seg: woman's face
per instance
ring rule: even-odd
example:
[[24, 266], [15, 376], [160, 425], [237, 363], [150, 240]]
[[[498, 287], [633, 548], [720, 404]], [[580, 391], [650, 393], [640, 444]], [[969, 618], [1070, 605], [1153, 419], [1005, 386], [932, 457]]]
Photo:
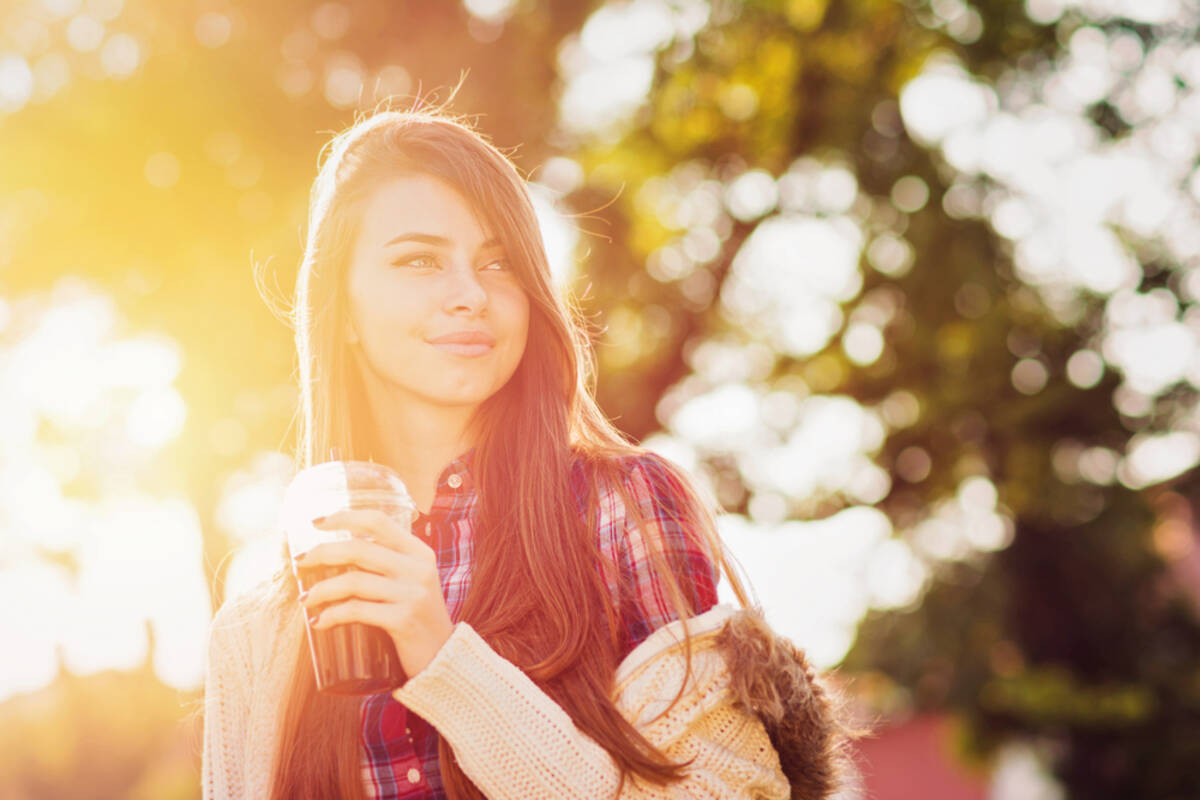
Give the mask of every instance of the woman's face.
[[493, 231], [485, 229], [465, 200], [449, 185], [433, 177], [417, 174], [390, 179], [366, 198], [346, 278], [349, 306], [348, 341], [358, 341], [360, 364], [375, 376], [363, 374], [367, 385], [386, 390], [389, 400], [475, 409], [509, 381], [525, 349], [529, 315], [529, 300]]

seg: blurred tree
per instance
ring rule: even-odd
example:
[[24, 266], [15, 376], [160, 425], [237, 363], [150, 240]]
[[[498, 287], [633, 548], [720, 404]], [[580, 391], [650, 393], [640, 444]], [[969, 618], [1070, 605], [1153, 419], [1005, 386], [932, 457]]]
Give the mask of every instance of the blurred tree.
[[[1033, 737], [1072, 797], [1192, 797], [1200, 637], [1189, 595], [1197, 585], [1172, 564], [1193, 550], [1194, 469], [1178, 478], [1180, 496], [1125, 477], [1080, 475], [1080, 453], [1091, 446], [1093, 459], [1126, 452], [1131, 433], [1165, 430], [1194, 411], [1195, 387], [1185, 383], [1163, 394], [1152, 417], [1117, 411], [1111, 399], [1123, 391], [1115, 369], [1085, 390], [1064, 379], [1073, 354], [1103, 341], [1107, 295], [1081, 291], [1068, 310], [1021, 279], [1010, 247], [979, 209], [965, 213], [960, 175], [937, 151], [910, 136], [901, 113], [901, 90], [930, 57], [951, 55], [984, 80], [1010, 82], [1059, 69], [1068, 40], [1094, 21], [1076, 10], [1034, 23], [1019, 3], [746, 2], [713, 4], [709, 23], [691, 39], [676, 38], [657, 50], [650, 101], [625, 132], [585, 140], [578, 155], [590, 179], [572, 198], [577, 207], [596, 207], [620, 189], [620, 200], [602, 212], [611, 241], [594, 246], [587, 274], [605, 333], [600, 342], [602, 404], [638, 438], [670, 426], [678, 408], [730, 379], [750, 381], [765, 395], [845, 394], [880, 412], [891, 428], [876, 460], [891, 473], [890, 487], [877, 503], [934, 571], [926, 592], [912, 608], [869, 614], [843, 667], [889, 675], [918, 709], [954, 710], [971, 722], [968, 749], [981, 758], [1010, 736]], [[748, 242], [779, 218], [831, 219], [846, 211], [865, 234], [864, 279], [822, 343], [755, 357], [766, 337], [756, 321], [788, 287], [786, 265], [811, 258], [798, 248], [777, 257], [747, 315], [736, 273]], [[932, 553], [920, 526], [973, 476], [987, 476], [1011, 525], [1011, 542], [994, 553]], [[736, 450], [696, 446], [728, 509], [753, 514], [762, 467]], [[823, 164], [845, 167], [858, 184], [853, 203], [838, 209], [835, 183], [816, 184], [815, 196], [802, 196], [798, 178]], [[787, 498], [787, 516], [818, 516], [870, 497], [837, 490]], [[1108, 33], [1132, 31], [1146, 51], [1180, 33], [1174, 21], [1155, 26], [1111, 14], [1097, 21]], [[704, 346], [714, 341], [730, 345], [744, 357], [740, 371], [711, 368]], [[882, 331], [881, 351], [861, 356], [851, 333], [859, 321]], [[1120, 137], [1129, 126], [1108, 124], [1108, 100], [1095, 102], [1103, 136]], [[1140, 290], [1179, 284], [1148, 263]], [[773, 179], [753, 198], [757, 170]], [[790, 312], [796, 322], [813, 310], [796, 304]], [[1166, 266], [1184, 278], [1186, 263]]]

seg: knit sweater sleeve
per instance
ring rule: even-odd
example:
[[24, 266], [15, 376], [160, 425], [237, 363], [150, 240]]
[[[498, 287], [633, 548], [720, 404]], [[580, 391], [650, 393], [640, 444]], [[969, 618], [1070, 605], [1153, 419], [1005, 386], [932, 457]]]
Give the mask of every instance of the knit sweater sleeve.
[[218, 611], [210, 627], [206, 666], [204, 705], [204, 727], [202, 761], [202, 787], [204, 800], [239, 800], [248, 797], [248, 788], [244, 783], [244, 737], [248, 726], [249, 706], [248, 694], [252, 673], [246, 624], [234, 604], [226, 604]]
[[677, 693], [684, 678], [684, 654], [679, 647], [666, 648], [626, 675], [615, 692], [617, 707], [649, 741], [675, 762], [693, 759], [682, 781], [662, 786], [627, 779], [618, 796], [620, 768], [604, 748], [576, 727], [568, 714], [518, 668], [495, 652], [466, 622], [460, 622], [433, 660], [393, 694], [396, 699], [433, 724], [450, 744], [462, 769], [490, 800], [592, 800], [618, 797], [627, 800], [706, 798], [784, 799], [789, 796], [788, 784], [760, 718], [731, 701], [725, 664], [711, 637], [694, 637], [692, 675], [683, 696], [668, 713], [662, 713]]

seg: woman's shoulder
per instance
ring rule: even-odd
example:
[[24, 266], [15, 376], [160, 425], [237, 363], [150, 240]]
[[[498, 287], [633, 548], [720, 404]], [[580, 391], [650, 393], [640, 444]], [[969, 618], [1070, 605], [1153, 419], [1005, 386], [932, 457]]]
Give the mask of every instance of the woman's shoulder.
[[572, 450], [571, 459], [573, 469], [602, 469], [626, 474], [630, 474], [640, 470], [662, 468], [669, 464], [674, 464], [669, 459], [653, 450], [643, 447], [630, 446], [622, 449], [596, 452], [585, 451], [578, 449]]
[[628, 495], [640, 501], [667, 498], [679, 498], [686, 493], [680, 478], [683, 472], [680, 466], [654, 451], [639, 448], [615, 453], [591, 453], [573, 452], [571, 463], [571, 480], [577, 499], [593, 490], [601, 496], [616, 492], [618, 482]]
[[247, 589], [227, 595], [213, 617], [210, 627], [211, 638], [226, 641], [237, 639], [245, 642], [247, 646], [256, 651], [264, 642], [268, 642], [286, 621], [276, 583], [269, 579]]
[[701, 525], [712, 509], [689, 474], [681, 467], [658, 453], [644, 449], [631, 449], [623, 452], [577, 455], [572, 464], [572, 487], [577, 509], [582, 518], [590, 520], [600, 534], [602, 545], [617, 546], [633, 529], [644, 530], [644, 535], [652, 536], [657, 529], [661, 538], [672, 539], [674, 544], [681, 546], [686, 543], [681, 534]]
[[234, 591], [228, 590], [214, 617], [214, 624], [218, 622], [233, 626], [250, 624], [256, 617], [269, 613], [274, 601], [273, 584], [268, 578], [255, 585]]

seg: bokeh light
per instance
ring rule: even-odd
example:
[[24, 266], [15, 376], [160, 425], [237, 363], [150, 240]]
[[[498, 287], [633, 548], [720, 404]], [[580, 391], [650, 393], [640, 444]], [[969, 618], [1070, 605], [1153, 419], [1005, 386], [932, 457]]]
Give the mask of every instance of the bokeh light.
[[[37, 688], [55, 678], [60, 664], [79, 674], [136, 667], [149, 656], [162, 682], [183, 689], [195, 688], [202, 679], [204, 634], [210, 616], [209, 595], [202, 568], [201, 535], [196, 513], [188, 501], [174, 496], [154, 496], [133, 488], [136, 474], [181, 433], [187, 406], [173, 385], [181, 369], [180, 346], [163, 334], [121, 335], [121, 319], [112, 299], [79, 279], [63, 278], [43, 297], [30, 297], [13, 310], [7, 338], [0, 344], [0, 382], [11, 389], [0, 394], [2, 456], [0, 460], [0, 519], [8, 532], [0, 553], [0, 587], [14, 593], [9, 606], [37, 610], [0, 619], [0, 634], [23, 654], [0, 674], [0, 697]], [[81, 481], [101, 488], [96, 498], [75, 496]], [[62, 441], [45, 441], [35, 431], [50, 425]], [[71, 571], [60, 566], [63, 557], [75, 566]]]

